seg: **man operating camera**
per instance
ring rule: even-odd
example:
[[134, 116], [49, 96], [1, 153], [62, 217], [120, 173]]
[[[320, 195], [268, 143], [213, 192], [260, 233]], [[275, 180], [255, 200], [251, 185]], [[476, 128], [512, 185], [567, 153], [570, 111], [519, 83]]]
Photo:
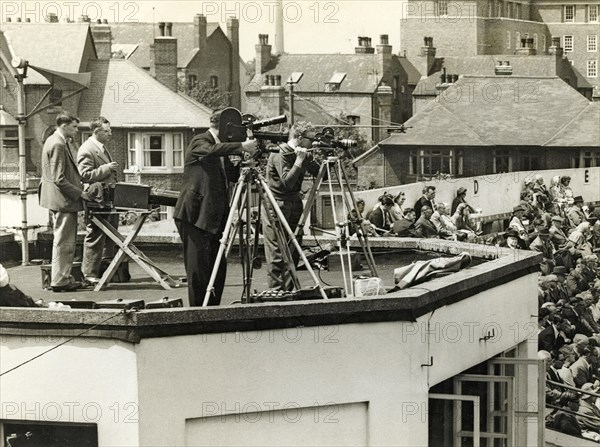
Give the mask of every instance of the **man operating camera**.
[[[301, 188], [306, 172], [317, 176], [320, 166], [306, 150], [312, 147], [312, 142], [308, 137], [311, 131], [310, 127], [305, 123], [296, 123], [289, 129], [289, 142], [279, 144], [278, 151], [272, 153], [269, 157], [266, 169], [268, 185], [274, 196], [281, 211], [292, 231], [295, 231], [303, 211]], [[272, 210], [264, 210], [263, 215], [263, 235], [267, 265], [268, 285], [270, 289], [292, 291], [294, 286], [288, 266], [287, 266], [272, 223], [277, 222], [278, 218]], [[294, 268], [298, 263], [300, 254], [291, 246]], [[286, 245], [290, 247], [289, 235], [286, 235]], [[298, 236], [298, 241], [301, 245], [301, 232]]]

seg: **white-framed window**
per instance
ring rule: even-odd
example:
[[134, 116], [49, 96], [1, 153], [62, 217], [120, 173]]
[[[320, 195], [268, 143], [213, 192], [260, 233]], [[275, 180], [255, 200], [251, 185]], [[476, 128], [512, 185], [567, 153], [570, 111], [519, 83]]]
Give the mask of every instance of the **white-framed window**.
[[599, 16], [599, 6], [597, 5], [588, 5], [588, 22], [596, 22], [596, 24], [599, 20], [598, 18]]
[[575, 5], [565, 5], [564, 8], [564, 22], [574, 22], [575, 20]]
[[173, 170], [180, 170], [183, 166], [183, 134], [176, 132], [132, 132], [128, 134], [128, 160], [129, 166], [137, 166], [140, 171], [157, 171], [161, 172]]
[[565, 52], [573, 52], [574, 48], [574, 37], [571, 35], [565, 35], [563, 38], [563, 47]]
[[446, 0], [437, 0], [435, 3], [435, 12], [436, 16], [439, 16], [444, 17], [448, 15], [448, 1]]
[[538, 50], [538, 34], [536, 33], [534, 33], [533, 37], [534, 41], [533, 42], [535, 51], [536, 50]]
[[587, 38], [587, 51], [590, 52], [597, 52], [597, 44], [598, 36], [596, 35], [588, 35]]
[[547, 43], [546, 42], [546, 34], [542, 35], [542, 52], [546, 52]]
[[511, 48], [511, 33], [512, 32], [508, 31], [506, 33], [506, 48], [509, 49]]
[[597, 71], [598, 65], [598, 61], [596, 60], [588, 60], [587, 63], [587, 77], [591, 77], [595, 78], [597, 77], [598, 69]]

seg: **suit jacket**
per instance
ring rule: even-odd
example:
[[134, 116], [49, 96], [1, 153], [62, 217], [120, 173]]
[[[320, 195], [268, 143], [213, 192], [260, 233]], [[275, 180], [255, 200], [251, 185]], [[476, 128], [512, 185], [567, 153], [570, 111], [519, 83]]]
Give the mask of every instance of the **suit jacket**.
[[580, 358], [570, 366], [573, 376], [576, 387], [581, 388], [582, 385], [588, 382], [593, 382], [593, 374], [591, 365], [587, 361], [584, 356]]
[[101, 182], [105, 184], [113, 184], [117, 181], [115, 173], [105, 164], [112, 162], [112, 158], [107, 151], [106, 155], [90, 137], [80, 147], [77, 154], [77, 162], [79, 172], [84, 183], [90, 183]]
[[220, 235], [224, 229], [229, 208], [229, 203], [227, 193], [227, 177], [225, 169], [225, 163], [229, 163], [229, 159], [221, 159], [228, 155], [239, 155], [243, 152], [241, 143], [216, 143], [210, 131], [194, 137], [187, 148], [181, 190], [174, 212], [174, 218], [216, 235]]
[[425, 196], [421, 196], [415, 203], [414, 208], [416, 215], [417, 220], [419, 218], [421, 214], [421, 210], [423, 206], [428, 206], [434, 210], [433, 204], [431, 200], [427, 199]]
[[43, 146], [41, 166], [42, 166], [42, 176], [39, 188], [39, 201], [41, 206], [54, 211], [71, 212], [75, 212], [83, 210], [83, 206], [81, 196], [82, 193], [81, 178], [71, 150], [61, 137], [57, 131], [47, 139]]
[[370, 213], [368, 220], [374, 225], [378, 228], [387, 230], [391, 230], [392, 224], [391, 216], [388, 211], [384, 211], [380, 206]]
[[437, 229], [433, 223], [422, 215], [415, 223], [415, 231], [419, 237], [428, 238], [434, 238], [439, 236]]
[[556, 334], [555, 329], [553, 325], [549, 325], [541, 331], [538, 335], [538, 350], [544, 350], [550, 352], [560, 349], [565, 343], [564, 339], [560, 333]]
[[600, 410], [592, 402], [596, 399], [592, 398], [588, 398], [586, 399], [581, 399], [579, 408], [577, 412], [579, 413], [576, 417], [577, 420], [582, 429], [598, 432], [600, 429], [600, 421], [597, 420], [600, 418]]

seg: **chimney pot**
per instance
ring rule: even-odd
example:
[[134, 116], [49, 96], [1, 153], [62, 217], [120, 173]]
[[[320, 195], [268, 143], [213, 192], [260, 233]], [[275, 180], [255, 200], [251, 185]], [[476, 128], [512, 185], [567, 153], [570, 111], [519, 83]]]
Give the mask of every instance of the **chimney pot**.
[[159, 25], [159, 36], [164, 37], [165, 35], [165, 22], [159, 22], [158, 27]]
[[380, 35], [380, 44], [383, 45], [388, 45], [389, 43], [389, 36], [387, 34], [384, 34]]
[[171, 37], [172, 35], [172, 24], [171, 22], [167, 22], [165, 25], [166, 29], [165, 34], [165, 36]]
[[275, 78], [275, 85], [277, 86], [281, 86], [281, 75], [276, 75]]
[[21, 18], [19, 17], [15, 20], [19, 23], [21, 22]]
[[31, 23], [31, 19], [30, 18], [26, 18], [25, 22], [26, 20], [26, 23]]
[[108, 24], [108, 20], [107, 19], [103, 19], [102, 22], [104, 24]]

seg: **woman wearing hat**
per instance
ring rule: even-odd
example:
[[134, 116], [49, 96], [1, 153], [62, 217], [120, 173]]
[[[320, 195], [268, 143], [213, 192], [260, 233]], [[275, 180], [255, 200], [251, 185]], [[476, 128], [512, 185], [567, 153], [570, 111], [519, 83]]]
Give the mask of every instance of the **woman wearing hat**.
[[522, 205], [518, 205], [513, 208], [513, 214], [510, 220], [508, 228], [515, 230], [523, 241], [528, 242], [529, 240], [529, 234], [528, 229], [523, 222], [523, 218], [526, 210]]
[[472, 224], [469, 217], [469, 206], [464, 203], [459, 204], [451, 218], [451, 219], [458, 231], [466, 233], [469, 240], [473, 239], [477, 233], [475, 228]]
[[450, 213], [452, 215], [454, 214], [458, 206], [462, 203], [466, 204], [469, 208], [469, 213], [474, 213], [475, 209], [469, 205], [466, 201], [467, 189], [463, 187], [459, 187], [457, 191], [457, 194], [452, 203]]

